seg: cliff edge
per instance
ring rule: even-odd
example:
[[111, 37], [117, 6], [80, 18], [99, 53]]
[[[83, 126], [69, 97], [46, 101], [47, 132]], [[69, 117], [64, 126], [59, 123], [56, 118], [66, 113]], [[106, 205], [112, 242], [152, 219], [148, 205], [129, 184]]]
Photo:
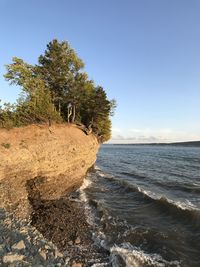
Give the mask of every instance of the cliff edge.
[[93, 134], [87, 135], [81, 130], [74, 125], [62, 124], [50, 126], [34, 125], [8, 130], [0, 129], [0, 207], [13, 212], [19, 217], [24, 218], [31, 214], [34, 199], [47, 200], [55, 200], [78, 188], [82, 183], [87, 170], [94, 164], [99, 146], [97, 139]]

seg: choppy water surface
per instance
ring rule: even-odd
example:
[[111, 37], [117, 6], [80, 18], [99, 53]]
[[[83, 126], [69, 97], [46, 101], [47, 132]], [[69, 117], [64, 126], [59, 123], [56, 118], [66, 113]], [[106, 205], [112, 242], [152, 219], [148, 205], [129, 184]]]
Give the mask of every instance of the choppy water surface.
[[157, 266], [162, 267], [166, 266], [195, 267], [200, 267], [200, 148], [164, 146], [141, 146], [103, 145], [99, 153], [97, 160], [97, 170], [88, 176], [86, 181], [89, 185], [83, 190], [89, 204], [89, 208], [93, 222], [96, 226], [96, 231], [95, 236], [102, 245], [110, 249], [113, 266], [121, 267], [122, 266]]

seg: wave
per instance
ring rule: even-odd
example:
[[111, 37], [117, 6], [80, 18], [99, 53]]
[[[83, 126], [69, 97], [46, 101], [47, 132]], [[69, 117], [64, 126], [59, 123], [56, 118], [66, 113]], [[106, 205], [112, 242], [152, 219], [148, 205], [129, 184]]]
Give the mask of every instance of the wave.
[[162, 188], [169, 189], [175, 191], [188, 192], [186, 193], [199, 194], [200, 192], [200, 184], [194, 183], [188, 183], [184, 182], [186, 183], [172, 182], [162, 183], [161, 181], [157, 181], [153, 183], [155, 184], [155, 185], [160, 187]]
[[90, 179], [90, 175], [88, 175], [84, 180], [82, 185], [79, 189], [80, 197], [80, 201], [84, 204], [85, 214], [87, 219], [87, 223], [92, 226], [95, 225], [93, 213], [89, 204], [89, 200], [86, 194], [85, 189], [90, 187], [92, 185], [92, 181]]
[[120, 172], [120, 174], [125, 175], [132, 178], [136, 178], [137, 180], [137, 178], [142, 179], [140, 178], [145, 179], [149, 180], [149, 178], [147, 176], [139, 174], [133, 172], [133, 173], [122, 171], [124, 172]]
[[183, 201], [170, 199], [160, 194], [144, 189], [139, 186], [133, 184], [126, 180], [106, 174], [101, 171], [97, 171], [99, 176], [109, 180], [111, 182], [118, 185], [119, 186], [118, 190], [124, 190], [130, 192], [134, 192], [138, 194], [139, 194], [138, 197], [142, 197], [143, 201], [144, 201], [153, 205], [155, 209], [159, 210], [164, 214], [172, 216], [180, 219], [185, 221], [186, 223], [190, 223], [196, 225], [200, 225], [200, 209], [188, 200], [186, 199]]
[[[198, 194], [200, 193], [200, 186], [199, 184], [191, 183], [184, 183], [172, 182], [163, 183], [162, 181], [159, 181], [149, 177], [147, 175], [143, 175], [136, 173], [135, 173], [123, 171], [119, 174], [136, 179], [142, 179], [144, 182], [144, 180], [149, 181], [157, 186], [160, 186], [161, 188], [165, 188], [189, 193]], [[176, 173], [174, 174], [176, 177], [187, 178], [188, 178], [188, 176], [182, 175]], [[165, 174], [167, 174], [166, 171]], [[171, 173], [168, 174], [171, 175]]]
[[[95, 244], [104, 248], [107, 249], [107, 246], [105, 242], [105, 238], [106, 238], [104, 234], [99, 227], [99, 220], [101, 220], [102, 216], [107, 214], [105, 210], [101, 208], [101, 202], [103, 201], [97, 201], [94, 199], [87, 197], [86, 191], [84, 191], [88, 188], [90, 188], [93, 183], [91, 180], [93, 177], [93, 175], [89, 174], [85, 177], [83, 184], [79, 189], [80, 197], [81, 202], [83, 203], [88, 224], [90, 225], [93, 230], [92, 233], [92, 238]], [[107, 263], [101, 263], [104, 265], [92, 265], [93, 267], [96, 266], [107, 266]]]
[[[80, 197], [84, 204], [88, 222], [93, 228], [92, 232], [94, 243], [95, 245], [100, 246], [110, 251], [110, 259], [113, 267], [148, 267], [179, 267], [181, 266], [179, 261], [174, 261], [174, 256], [171, 258], [167, 257], [167, 259], [173, 259], [168, 261], [163, 258], [165, 254], [153, 254], [151, 248], [144, 246], [142, 251], [140, 244], [142, 244], [144, 240], [151, 242], [158, 239], [162, 241], [165, 237], [161, 236], [161, 240], [153, 231], [152, 233], [147, 229], [147, 234], [137, 224], [133, 230], [128, 221], [126, 224], [119, 215], [119, 221], [116, 212], [114, 215], [110, 212], [109, 205], [106, 205], [109, 198], [104, 198], [105, 194], [102, 194], [101, 187], [107, 187], [106, 195], [113, 191], [120, 200], [121, 194], [127, 194], [127, 197], [136, 202], [141, 203], [141, 211], [142, 209], [142, 205], [150, 204], [151, 208], [155, 209], [157, 214], [164, 217], [164, 219], [169, 217], [169, 222], [171, 222], [170, 216], [172, 218], [174, 223], [187, 224], [188, 227], [194, 226], [194, 230], [200, 226], [200, 211], [188, 200], [182, 201], [175, 201], [159, 194], [146, 189], [143, 185], [138, 186], [124, 179], [108, 174], [97, 167], [94, 173], [89, 174], [85, 179], [83, 184], [80, 189]], [[92, 267], [110, 266], [108, 263], [98, 264]], [[127, 242], [133, 242], [134, 246]], [[99, 196], [99, 191], [101, 192]]]
[[185, 202], [172, 200], [164, 196], [162, 196], [147, 190], [145, 190], [139, 187], [137, 187], [137, 190], [148, 197], [154, 200], [159, 201], [163, 203], [163, 202], [170, 205], [175, 206], [175, 207], [180, 209], [184, 211], [194, 211], [198, 212], [200, 210], [197, 207], [188, 200], [186, 198]]
[[163, 212], [167, 214], [171, 215], [187, 222], [196, 226], [200, 226], [200, 210], [192, 203], [188, 200], [186, 198], [185, 202], [180, 201], [176, 201], [169, 199], [164, 196], [160, 196], [150, 191], [144, 190], [140, 188], [137, 189], [148, 198], [154, 201], [154, 205]]
[[198, 207], [197, 207], [188, 200], [186, 198], [185, 202], [177, 201], [169, 199], [166, 197], [148, 190], [146, 190], [134, 184], [133, 184], [126, 180], [118, 178], [118, 177], [102, 175], [101, 173], [101, 176], [111, 180], [121, 186], [128, 190], [130, 190], [134, 192], [139, 192], [153, 200], [159, 200], [163, 201], [164, 200], [170, 204], [175, 206], [183, 210], [194, 211], [199, 211]]
[[113, 267], [125, 266], [128, 267], [140, 267], [145, 266], [145, 267], [149, 266], [154, 267], [163, 267], [167, 266], [172, 267], [180, 267], [180, 262], [178, 261], [167, 261], [163, 259], [160, 255], [156, 254], [148, 254], [138, 248], [133, 246], [129, 243], [123, 243], [119, 246], [114, 246], [110, 249], [111, 253], [111, 259]]

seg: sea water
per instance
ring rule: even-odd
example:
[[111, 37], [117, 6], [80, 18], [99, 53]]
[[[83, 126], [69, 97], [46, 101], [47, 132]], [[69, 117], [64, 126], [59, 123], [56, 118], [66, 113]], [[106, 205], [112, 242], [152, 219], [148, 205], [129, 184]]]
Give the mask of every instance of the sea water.
[[142, 266], [200, 267], [200, 148], [195, 147], [147, 145], [103, 145], [98, 154], [95, 171], [89, 174], [82, 189], [82, 200], [87, 202], [87, 212], [89, 223], [95, 225], [94, 240], [109, 250], [111, 254], [110, 259], [112, 266], [120, 267], [127, 266], [139, 267]]

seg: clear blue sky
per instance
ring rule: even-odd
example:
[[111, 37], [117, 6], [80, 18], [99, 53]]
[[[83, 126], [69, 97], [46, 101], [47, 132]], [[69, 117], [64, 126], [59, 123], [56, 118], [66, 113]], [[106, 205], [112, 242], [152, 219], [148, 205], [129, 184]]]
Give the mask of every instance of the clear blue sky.
[[13, 56], [19, 57], [30, 63], [36, 63], [38, 56], [44, 51], [46, 44], [54, 38], [61, 40], [67, 40], [86, 64], [86, 70], [90, 77], [98, 84], [103, 86], [108, 94], [109, 98], [116, 98], [118, 105], [117, 110], [113, 120], [113, 142], [139, 142], [193, 140], [200, 140], [200, 0], [194, 0], [76, 0], [0, 0], [0, 38], [0, 98], [4, 101], [15, 101], [20, 89], [9, 86], [3, 77], [5, 70], [4, 64], [10, 63]]

